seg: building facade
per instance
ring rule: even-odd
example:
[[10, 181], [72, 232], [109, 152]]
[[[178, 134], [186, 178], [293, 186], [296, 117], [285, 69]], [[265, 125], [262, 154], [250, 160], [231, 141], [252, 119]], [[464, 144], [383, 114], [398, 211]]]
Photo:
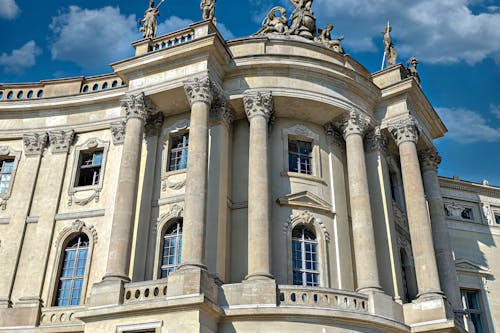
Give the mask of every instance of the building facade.
[[446, 128], [423, 93], [418, 78], [398, 63], [372, 75], [338, 45], [310, 39], [302, 30], [296, 34], [272, 33], [225, 41], [210, 18], [174, 33], [135, 42], [136, 57], [113, 64], [113, 75], [45, 81], [34, 84], [6, 84], [0, 86], [0, 332], [239, 332], [494, 332], [500, 329], [500, 262], [496, 245], [500, 238], [500, 188], [437, 177], [439, 157], [432, 142], [446, 133]]

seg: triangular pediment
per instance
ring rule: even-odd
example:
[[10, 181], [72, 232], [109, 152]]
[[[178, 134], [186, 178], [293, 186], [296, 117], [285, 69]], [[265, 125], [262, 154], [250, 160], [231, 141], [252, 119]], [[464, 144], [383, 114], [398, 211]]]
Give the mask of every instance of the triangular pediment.
[[466, 259], [456, 259], [455, 262], [456, 270], [460, 272], [477, 274], [484, 275], [491, 275], [491, 272], [485, 267], [475, 263], [470, 260]]
[[304, 191], [298, 193], [285, 195], [277, 199], [278, 204], [283, 206], [302, 207], [300, 208], [315, 209], [330, 212], [332, 212], [332, 208], [330, 204], [316, 195], [308, 191]]

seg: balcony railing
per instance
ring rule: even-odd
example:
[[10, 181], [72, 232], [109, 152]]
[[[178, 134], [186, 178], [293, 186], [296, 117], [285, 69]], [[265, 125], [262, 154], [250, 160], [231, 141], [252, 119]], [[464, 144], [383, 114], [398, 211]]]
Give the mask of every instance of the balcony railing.
[[162, 280], [157, 280], [125, 284], [124, 304], [132, 303], [137, 302], [148, 301], [156, 299], [166, 298], [167, 290], [167, 279], [160, 279]]
[[279, 300], [280, 306], [314, 307], [321, 308], [329, 308], [334, 309], [354, 311], [368, 313], [368, 297], [361, 294], [323, 288], [317, 288], [279, 285]]
[[42, 308], [41, 313], [40, 322], [40, 326], [52, 326], [59, 325], [57, 326], [66, 325], [74, 325], [83, 324], [81, 321], [75, 318], [75, 314], [77, 311], [85, 309], [85, 307], [50, 307], [48, 308]]
[[153, 42], [153, 51], [159, 50], [172, 47], [177, 45], [185, 43], [194, 39], [194, 29], [186, 29], [172, 34], [170, 34], [156, 38]]

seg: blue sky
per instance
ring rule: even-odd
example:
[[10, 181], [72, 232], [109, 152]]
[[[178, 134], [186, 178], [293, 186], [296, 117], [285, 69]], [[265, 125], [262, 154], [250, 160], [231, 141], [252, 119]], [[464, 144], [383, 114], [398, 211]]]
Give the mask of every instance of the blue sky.
[[[463, 179], [479, 182], [486, 178], [493, 185], [500, 185], [500, 0], [314, 0], [313, 8], [318, 18], [318, 26], [324, 26], [330, 22], [335, 25], [334, 36], [345, 35], [344, 49], [372, 72], [379, 71], [383, 49], [381, 31], [389, 18], [393, 27], [393, 37], [402, 63], [415, 54], [420, 61], [419, 70], [424, 91], [450, 130], [445, 138], [435, 142], [443, 158], [439, 174], [450, 177], [457, 174]], [[134, 53], [130, 43], [141, 38], [136, 22], [148, 5], [148, 0], [121, 1], [69, 0], [36, 1], [32, 0], [0, 0], [0, 82], [31, 82], [60, 77], [87, 76], [111, 72], [109, 63], [129, 57]], [[218, 0], [216, 14], [219, 28], [226, 38], [246, 36], [257, 31], [268, 10], [277, 4], [292, 9], [288, 0]], [[159, 34], [170, 32], [200, 19], [199, 0], [167, 0], [161, 9]]]

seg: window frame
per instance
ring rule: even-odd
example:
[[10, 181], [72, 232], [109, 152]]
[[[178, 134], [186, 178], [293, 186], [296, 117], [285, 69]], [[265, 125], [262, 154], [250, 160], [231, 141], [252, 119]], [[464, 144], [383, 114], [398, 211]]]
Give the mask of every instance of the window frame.
[[[462, 308], [465, 327], [468, 332], [469, 319], [472, 323], [471, 315], [474, 314], [479, 315], [480, 321], [484, 332], [476, 332], [479, 333], [488, 333], [488, 328], [485, 319], [484, 304], [482, 299], [481, 290], [465, 288], [460, 288], [460, 293], [462, 304]], [[468, 297], [468, 293], [473, 293], [476, 298], [476, 302], [477, 302], [479, 309], [469, 309], [468, 307], [469, 301]], [[476, 328], [474, 326], [474, 331]]]
[[[187, 171], [189, 155], [188, 150], [189, 152], [189, 130], [183, 130], [185, 131], [174, 132], [170, 133], [168, 140], [168, 149], [167, 154], [166, 169], [164, 170], [167, 174], [172, 173], [186, 172]], [[170, 170], [171, 165], [171, 159], [173, 150], [180, 151], [186, 151], [187, 156], [186, 160], [186, 164], [185, 168], [177, 169]], [[187, 136], [187, 146], [183, 146], [182, 148], [174, 148], [172, 147], [174, 140], [174, 138], [179, 137], [183, 137], [183, 145], [184, 143], [184, 137]]]
[[[319, 246], [318, 237], [315, 231], [311, 229], [311, 227], [303, 224], [299, 224], [292, 229], [292, 272], [291, 271], [292, 279], [292, 285], [300, 286], [305, 287], [320, 287], [320, 277]], [[307, 269], [306, 265], [308, 261], [306, 256], [307, 252], [306, 245], [308, 244], [314, 248], [313, 255], [314, 253], [315, 257], [311, 262], [316, 264], [316, 269]], [[295, 268], [294, 245], [298, 243], [300, 247], [300, 268]], [[294, 283], [294, 277], [295, 273], [300, 273], [301, 277], [302, 283], [301, 285]], [[309, 275], [316, 276], [316, 285], [308, 285], [308, 279], [307, 279]], [[305, 238], [305, 230], [310, 232], [315, 236], [314, 240], [310, 240]], [[293, 235], [294, 231], [300, 227], [301, 237], [296, 239]]]
[[[462, 200], [452, 199], [449, 200], [445, 199], [443, 208], [445, 217], [451, 220], [471, 223], [478, 224], [482, 224], [482, 220], [477, 218], [483, 215], [480, 213], [479, 208], [475, 202], [470, 202]], [[455, 207], [455, 209], [462, 208], [459, 216], [454, 215], [452, 211], [450, 211], [450, 207]], [[463, 215], [465, 211], [470, 211], [471, 218], [464, 218]]]
[[[312, 176], [313, 174], [313, 162], [312, 164], [313, 156], [313, 145], [312, 141], [303, 141], [303, 140], [291, 137], [288, 137], [288, 172], [292, 172]], [[291, 170], [290, 159], [291, 161], [291, 156], [295, 156], [297, 159], [297, 171]], [[310, 149], [307, 155], [302, 153], [300, 147], [308, 143]], [[290, 146], [293, 142], [296, 147], [297, 151], [290, 151]], [[305, 163], [306, 167], [303, 171], [301, 167], [302, 165], [302, 160], [308, 161]]]
[[[183, 236], [183, 217], [171, 219], [168, 223], [166, 223], [160, 235], [161, 236], [160, 251], [158, 254], [159, 259], [157, 269], [157, 279], [167, 279], [170, 273], [167, 272], [167, 276], [161, 276], [164, 269], [163, 261], [164, 257], [163, 253], [165, 245], [167, 238], [172, 239], [176, 239], [175, 251], [173, 256], [176, 262], [172, 265], [166, 265], [165, 268], [167, 271], [172, 266], [175, 272], [181, 263], [182, 248]], [[167, 236], [166, 233], [173, 225], [177, 226], [175, 235], [173, 234]], [[179, 224], [180, 226], [180, 233], [179, 230]]]
[[21, 153], [20, 151], [17, 151], [8, 146], [0, 146], [0, 161], [13, 159], [13, 165], [11, 175], [9, 182], [9, 186], [6, 193], [0, 193], [0, 206], [2, 210], [5, 210], [8, 199], [11, 197], [15, 181], [15, 177], [17, 172], [19, 161], [20, 161]]

